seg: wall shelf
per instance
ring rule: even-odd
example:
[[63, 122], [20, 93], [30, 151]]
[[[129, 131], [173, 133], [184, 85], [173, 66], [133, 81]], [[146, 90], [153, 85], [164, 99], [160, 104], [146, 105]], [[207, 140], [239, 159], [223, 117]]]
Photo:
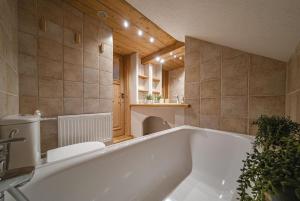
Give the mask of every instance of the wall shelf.
[[152, 91], [153, 94], [160, 94], [160, 91]]
[[160, 82], [160, 79], [156, 78], [151, 79], [154, 81], [152, 82]]
[[144, 93], [148, 93], [148, 90], [142, 89], [138, 89], [139, 92]]
[[143, 75], [138, 75], [139, 78], [144, 79], [148, 79], [150, 77]]

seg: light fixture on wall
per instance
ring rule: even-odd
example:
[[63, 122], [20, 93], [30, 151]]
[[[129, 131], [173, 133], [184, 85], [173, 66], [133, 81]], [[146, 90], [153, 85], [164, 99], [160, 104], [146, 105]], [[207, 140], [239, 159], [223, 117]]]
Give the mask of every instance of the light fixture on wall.
[[137, 36], [142, 36], [143, 35], [143, 31], [139, 29], [137, 33], [139, 35]]
[[150, 43], [154, 43], [155, 39], [152, 37], [149, 38]]
[[129, 22], [126, 20], [124, 20], [123, 25], [126, 29], [127, 28], [129, 27]]
[[158, 56], [154, 59], [158, 62], [160, 61], [160, 57]]

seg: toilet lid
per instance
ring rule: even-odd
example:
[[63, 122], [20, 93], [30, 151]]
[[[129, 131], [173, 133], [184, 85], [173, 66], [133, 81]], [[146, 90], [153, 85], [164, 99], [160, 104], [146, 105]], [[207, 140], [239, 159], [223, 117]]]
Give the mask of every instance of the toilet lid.
[[95, 141], [91, 142], [87, 142], [70, 145], [62, 147], [61, 147], [47, 151], [47, 162], [52, 162], [61, 160], [76, 156], [82, 154], [93, 151], [97, 150], [102, 149], [105, 147], [105, 144], [101, 142]]

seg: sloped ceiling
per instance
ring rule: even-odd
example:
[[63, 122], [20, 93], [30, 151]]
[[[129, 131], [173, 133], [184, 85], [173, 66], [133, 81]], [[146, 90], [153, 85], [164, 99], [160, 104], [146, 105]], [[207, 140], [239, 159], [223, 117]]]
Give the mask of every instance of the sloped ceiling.
[[295, 49], [300, 39], [300, 0], [126, 0], [147, 17], [179, 41], [184, 41], [184, 36], [190, 36], [215, 43], [276, 59], [284, 61], [288, 60]]

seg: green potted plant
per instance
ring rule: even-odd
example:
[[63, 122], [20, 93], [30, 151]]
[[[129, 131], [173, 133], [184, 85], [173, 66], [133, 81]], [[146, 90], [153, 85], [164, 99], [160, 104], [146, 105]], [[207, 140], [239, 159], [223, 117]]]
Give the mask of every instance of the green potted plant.
[[161, 95], [157, 95], [154, 97], [155, 103], [160, 103]]
[[258, 131], [253, 144], [253, 152], [247, 154], [243, 167], [241, 170], [242, 172], [238, 180], [239, 186], [237, 190], [239, 197], [238, 199], [242, 201], [295, 201], [300, 200], [300, 134], [299, 136], [300, 126], [298, 123], [292, 122], [289, 118], [274, 116], [270, 117], [266, 116], [261, 116], [258, 120], [254, 122], [258, 127]]
[[148, 94], [145, 96], [146, 102], [147, 103], [152, 103], [153, 102], [153, 98], [152, 94]]

